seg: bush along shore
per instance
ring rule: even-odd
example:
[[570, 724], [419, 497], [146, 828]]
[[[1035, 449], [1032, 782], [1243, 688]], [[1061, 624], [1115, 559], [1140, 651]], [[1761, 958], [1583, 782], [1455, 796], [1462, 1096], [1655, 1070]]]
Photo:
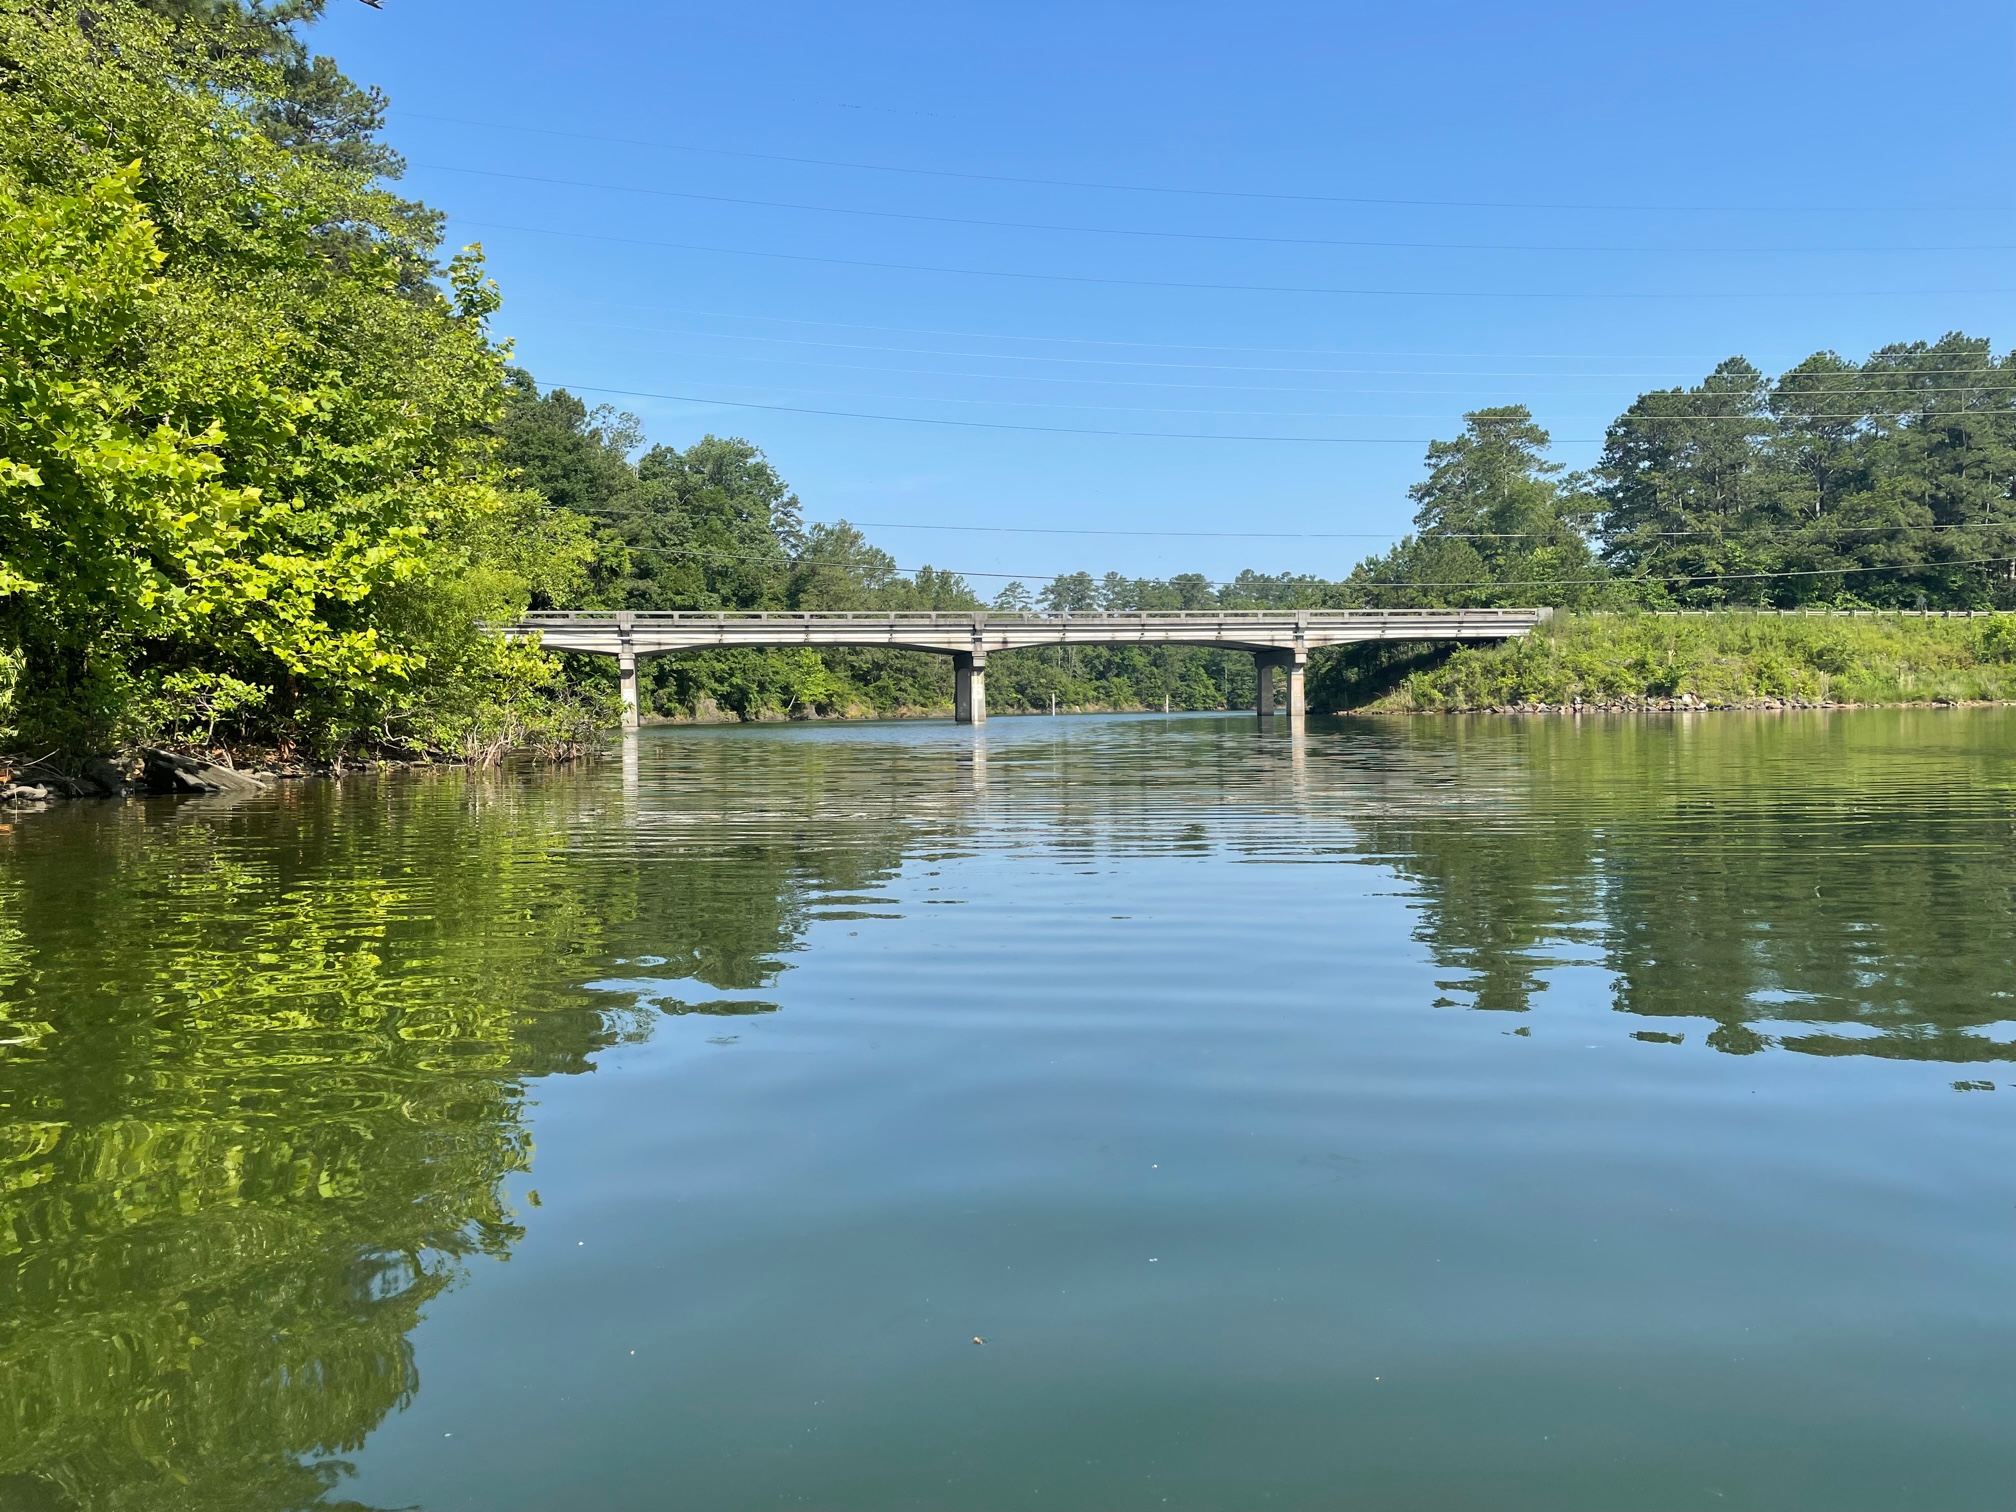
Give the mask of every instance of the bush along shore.
[[1347, 652], [1311, 676], [1316, 688], [1335, 687], [1361, 696], [1317, 700], [1317, 707], [1368, 712], [1537, 712], [1619, 709], [1777, 708], [1990, 704], [2016, 701], [2016, 613], [1882, 612], [1783, 613], [1728, 611], [1699, 613], [1593, 613], [1561, 616], [1523, 640], [1445, 650], [1414, 646], [1412, 657], [1386, 653], [1390, 676], [1353, 675]]

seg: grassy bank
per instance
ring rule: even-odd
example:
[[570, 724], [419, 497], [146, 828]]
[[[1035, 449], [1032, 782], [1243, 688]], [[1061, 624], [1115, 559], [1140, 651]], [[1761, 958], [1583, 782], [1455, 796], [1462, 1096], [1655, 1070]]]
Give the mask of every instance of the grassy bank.
[[1565, 614], [1524, 640], [1474, 647], [1394, 665], [1395, 677], [1387, 683], [1336, 675], [1316, 683], [1360, 696], [1318, 702], [1318, 707], [1436, 711], [1542, 704], [1605, 704], [1690, 698], [1710, 704], [1752, 704], [1778, 701], [1895, 704], [2016, 700], [2016, 614], [1953, 616], [1883, 613], [1849, 616], [1725, 612], [1688, 615], [1637, 613]]

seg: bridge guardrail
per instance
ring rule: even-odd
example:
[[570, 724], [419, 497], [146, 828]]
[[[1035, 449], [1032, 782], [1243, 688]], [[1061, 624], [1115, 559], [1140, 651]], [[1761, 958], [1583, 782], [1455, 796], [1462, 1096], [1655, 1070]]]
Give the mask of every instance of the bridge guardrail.
[[1368, 609], [1333, 610], [1300, 609], [1151, 610], [1026, 613], [985, 610], [959, 611], [774, 611], [560, 610], [528, 611], [514, 618], [512, 625], [609, 623], [624, 619], [636, 625], [735, 622], [761, 623], [902, 622], [922, 625], [1116, 623], [1156, 620], [1203, 623], [1228, 621], [1302, 619], [1320, 621], [1415, 620], [1425, 614], [1486, 622], [1496, 619], [1525, 624], [1551, 615], [1552, 609], [1453, 608], [1426, 610]]

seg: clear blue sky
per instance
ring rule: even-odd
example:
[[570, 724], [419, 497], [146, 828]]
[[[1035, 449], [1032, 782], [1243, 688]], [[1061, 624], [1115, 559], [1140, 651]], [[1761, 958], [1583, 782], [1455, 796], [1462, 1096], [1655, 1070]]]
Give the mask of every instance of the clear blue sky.
[[[1483, 4], [709, 5], [335, 0], [313, 42], [392, 97], [390, 141], [410, 158], [408, 189], [447, 212], [455, 242], [482, 241], [507, 299], [499, 327], [538, 378], [639, 413], [652, 439], [683, 445], [712, 430], [757, 442], [802, 495], [809, 518], [862, 520], [899, 561], [987, 573], [1308, 571], [1334, 577], [1405, 528], [1425, 440], [1456, 434], [1466, 408], [1527, 402], [1572, 467], [1592, 462], [1605, 421], [1642, 389], [1688, 382], [1736, 352], [1774, 372], [1823, 347], [1857, 358], [1879, 344], [1963, 330], [2009, 345], [2016, 302], [2015, 12], [2008, 4]], [[881, 523], [1079, 530], [1367, 533], [1331, 540], [960, 532]], [[900, 423], [802, 412], [841, 411], [1034, 429]]]

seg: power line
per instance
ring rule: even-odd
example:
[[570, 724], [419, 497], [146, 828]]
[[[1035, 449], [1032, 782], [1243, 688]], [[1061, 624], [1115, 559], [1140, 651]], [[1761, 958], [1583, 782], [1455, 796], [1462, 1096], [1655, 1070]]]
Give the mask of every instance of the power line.
[[[1556, 538], [1564, 532], [1560, 529], [1498, 532], [1466, 531], [1297, 532], [1231, 531], [1191, 531], [886, 522], [842, 519], [809, 522], [812, 526], [939, 531], [967, 534], [996, 534], [1181, 539], [1292, 540], [1413, 540], [1512, 541]], [[1718, 527], [1652, 531], [1632, 530], [1619, 532], [1609, 539], [1635, 542], [1710, 537], [1723, 544], [1740, 546], [1809, 541], [1816, 535], [1855, 535], [1982, 530], [2016, 530], [2016, 519], [2001, 521], [1898, 523], [1851, 525], [1825, 521], [1787, 531], [1751, 531], [1733, 534]], [[601, 506], [576, 511], [595, 519], [620, 518], [659, 521], [681, 519], [719, 519], [710, 513], [682, 507], [663, 509], [624, 509]]]
[[2015, 289], [1709, 291], [1578, 291], [1556, 292], [1411, 289], [1305, 285], [1245, 284], [1128, 278], [1104, 275], [1035, 272], [893, 262], [635, 238], [471, 219], [462, 224], [490, 229], [715, 255], [756, 258], [877, 270], [1114, 287], [1155, 288], [1186, 292], [1228, 292], [1349, 297], [1630, 301], [1634, 300], [1957, 297], [1962, 296], [2009, 296]]
[[[716, 548], [666, 544], [644, 548], [656, 554], [687, 557], [710, 561], [751, 563], [777, 570], [828, 569], [846, 571], [862, 565], [854, 562], [830, 561], [791, 555], [781, 548], [773, 553], [728, 551]], [[891, 559], [886, 571], [913, 576], [925, 572], [961, 577], [985, 577], [1018, 580], [1052, 581], [1056, 575], [939, 568], [927, 563], [917, 567], [900, 567]], [[598, 509], [578, 511], [587, 519], [599, 523], [609, 518], [654, 518], [646, 512]], [[886, 556], [880, 549], [870, 546], [870, 550]]]
[[[1458, 395], [1500, 391], [1496, 388], [1397, 388], [1385, 385], [1368, 389], [1341, 389], [1333, 385], [1297, 385], [1220, 382], [1184, 382], [1136, 378], [949, 371], [941, 368], [822, 361], [768, 355], [731, 356], [729, 360], [811, 368], [826, 371], [865, 372], [1000, 382], [1264, 393], [1319, 393], [1344, 397], [1401, 395], [1418, 396]], [[1901, 389], [1897, 386], [1863, 387], [1828, 387], [1808, 393], [1797, 390], [1777, 390], [1764, 395], [1764, 402], [1822, 398], [1832, 400], [1863, 395], [2016, 393], [2016, 370], [1987, 369], [1999, 382], [1922, 385]], [[770, 340], [774, 343], [885, 352], [892, 349], [833, 343], [791, 342], [789, 338], [754, 338], [726, 335], [719, 340]], [[991, 354], [912, 352], [902, 354], [988, 358]], [[716, 333], [684, 331], [662, 331], [651, 333], [711, 337]], [[646, 334], [639, 327], [611, 326], [606, 328]], [[1307, 372], [1311, 369], [1280, 369], [1284, 372]], [[1004, 358], [999, 360], [1068, 360]], [[1672, 390], [1655, 390], [1651, 393], [1670, 394]]]
[[[961, 351], [938, 348], [893, 347], [875, 343], [819, 341], [779, 336], [644, 326], [616, 323], [569, 322], [574, 325], [644, 334], [676, 334], [716, 340], [813, 347], [825, 349], [1061, 365], [1295, 374], [1406, 377], [1447, 376], [1504, 378], [1585, 379], [1667, 378], [1667, 373], [1599, 372], [1558, 372], [1523, 370], [1315, 368], [1304, 366], [1143, 361], [1139, 359]], [[781, 323], [914, 334], [937, 334], [1009, 341], [1050, 341], [1097, 345], [1137, 346], [1158, 350], [1211, 350], [1340, 355], [1323, 349], [1208, 347], [1203, 348], [1058, 337], [1030, 337], [896, 327], [860, 326], [843, 323], [670, 311], [674, 314], [693, 313], [705, 318], [768, 320]], [[1917, 368], [1906, 370], [1911, 376], [1983, 373], [2016, 374], [2016, 369], [1992, 364], [1984, 368]], [[1382, 354], [1445, 357], [1452, 354]], [[1721, 361], [1716, 358], [1673, 360]], [[1504, 354], [1543, 357], [1549, 354]], [[1571, 360], [1576, 354], [1559, 354]]]
[[[766, 403], [653, 391], [640, 391], [562, 381], [552, 386], [582, 392], [711, 406], [938, 427], [971, 428], [999, 431], [1189, 441], [1216, 441], [1334, 445], [1389, 444], [1422, 445], [1447, 444], [1447, 437], [1351, 437], [1246, 433], [1149, 431], [1112, 428], [1057, 426], [892, 414]], [[1610, 423], [1748, 420], [1767, 423], [1772, 417], [1755, 415], [1658, 416], [1626, 414]], [[1130, 413], [1239, 413], [1216, 410], [1185, 411], [1085, 406], [1048, 406], [1052, 408], [1087, 409], [1109, 408]], [[1549, 437], [1548, 445], [1596, 445], [1607, 437]], [[1952, 415], [1989, 419], [2006, 411], [1954, 411]], [[924, 402], [1013, 404], [1017, 402], [933, 399]], [[1363, 418], [1433, 418], [1437, 417], [1375, 416]], [[1860, 413], [1843, 419], [1866, 418]], [[1908, 418], [1908, 411], [1894, 418]]]
[[702, 203], [966, 227], [1273, 246], [1365, 249], [1614, 254], [1724, 254], [1865, 255], [1952, 253], [2004, 253], [2016, 250], [2016, 246], [2000, 244], [1833, 247], [1591, 245], [1452, 242], [1265, 236], [1233, 233], [1194, 232], [966, 217], [731, 196], [640, 185], [566, 179], [455, 165], [422, 163], [413, 165], [425, 170], [543, 185], [621, 193]]
[[[1942, 569], [1978, 565], [2016, 565], [2016, 557], [1991, 558], [1715, 574], [1615, 575], [1595, 578], [1534, 580], [1531, 584], [1494, 580], [1459, 582], [1434, 582], [1414, 580], [1366, 580], [1355, 583], [1348, 577], [1326, 586], [1393, 589], [1517, 589], [1528, 586], [1540, 591], [1569, 586], [1618, 586], [1636, 583], [1695, 584]], [[724, 552], [706, 548], [669, 546], [656, 549], [668, 554], [723, 561], [746, 561], [797, 570], [827, 568], [844, 572], [854, 564], [802, 558], [780, 558], [770, 554]], [[1020, 581], [1054, 582], [1069, 577], [1090, 577], [1090, 573], [1034, 574], [941, 568], [928, 565], [915, 568], [892, 567], [893, 572], [915, 575], [926, 571], [958, 578], [980, 577]], [[1168, 580], [1126, 579], [1130, 584]], [[1232, 580], [1206, 580], [1222, 586]]]
[[1068, 343], [1072, 345], [1167, 350], [1259, 352], [1277, 355], [1423, 357], [1454, 359], [1466, 357], [1519, 358], [1535, 360], [1650, 360], [1683, 362], [1718, 362], [1729, 354], [1641, 354], [1493, 352], [1487, 353], [1393, 351], [1386, 349], [1311, 348], [1131, 341], [1123, 339], [1068, 336], [1063, 337], [975, 331], [953, 328], [925, 328], [823, 320], [784, 316], [753, 316], [736, 312], [679, 309], [624, 301], [584, 300], [579, 303], [607, 308], [646, 310], [661, 314], [847, 330], [881, 331], [907, 335], [940, 335], [1009, 342]]
[[[1220, 415], [1237, 419], [1334, 419], [1338, 421], [1368, 421], [1372, 419], [1447, 419], [1447, 411], [1342, 411], [1338, 409], [1231, 409], [1225, 405], [1186, 408], [1181, 405], [1102, 405], [1043, 399], [974, 399], [950, 393], [862, 393], [856, 389], [817, 389], [777, 383], [730, 383], [729, 388], [758, 389], [764, 393], [803, 393], [895, 401], [999, 409], [1055, 409], [1092, 415]], [[1777, 418], [1767, 411], [1746, 409], [1727, 413], [1689, 413], [1665, 415], [1626, 412], [1611, 418], [1598, 415], [1563, 415], [1557, 418], [1610, 425], [1632, 425], [1684, 423], [1746, 423], [1773, 426]], [[1929, 405], [1896, 405], [1890, 409], [1863, 407], [1840, 413], [1801, 411], [1797, 418], [1816, 423], [1919, 417], [1971, 417], [1983, 419], [2016, 413], [2007, 409], [1938, 409]], [[943, 373], [942, 377], [989, 377], [967, 373]], [[1348, 397], [1380, 397], [1378, 391]], [[1509, 417], [1489, 417], [1486, 426]], [[1530, 416], [1515, 423], [1539, 423]], [[2016, 386], [1999, 392], [2016, 393]]]
[[[1959, 559], [1947, 561], [1714, 574], [1621, 575], [1598, 578], [1537, 580], [1529, 586], [1539, 590], [1571, 586], [1612, 586], [1639, 583], [1671, 583], [1694, 584], [1823, 576], [1843, 576], [1856, 573], [1931, 570], [1973, 565], [2016, 566], [2016, 558], [1996, 557], [1981, 559]], [[1530, 585], [1515, 582], [1495, 581], [1473, 582], [1366, 581], [1354, 586], [1390, 588], [1475, 589], [1482, 588], [1519, 589]], [[1351, 586], [1348, 577], [1341, 585]]]
[[[1333, 419], [1338, 421], [1441, 420], [1448, 418], [1446, 411], [1355, 414], [1328, 409], [1318, 411], [1244, 410], [1221, 406], [1193, 407], [1094, 404], [1036, 399], [978, 398], [942, 394], [920, 395], [877, 393], [862, 393], [857, 390], [766, 384], [730, 384], [725, 385], [771, 393], [820, 396], [834, 395], [904, 403], [915, 402], [969, 407], [1020, 408], [1091, 414], [1131, 414], [1290, 419]], [[1679, 418], [1717, 419], [1750, 417], [1696, 416]]]
[[1285, 202], [1442, 208], [1775, 214], [1890, 213], [1974, 213], [1974, 207], [1905, 206], [1751, 206], [1450, 200], [1218, 189], [1059, 179], [926, 168], [760, 152], [612, 136], [511, 123], [486, 122], [422, 112], [404, 111], [406, 117], [495, 131], [507, 131], [744, 160], [967, 181], [1159, 195]]
[[[1551, 538], [1560, 531], [1485, 532], [1306, 532], [1184, 531], [933, 524], [842, 520], [834, 522], [864, 529], [901, 529], [954, 532], [1116, 537], [1284, 540], [1393, 540], [1411, 535], [1416, 540], [1522, 540]], [[2016, 520], [2002, 521], [1852, 526], [1825, 524], [1767, 539], [1802, 540], [1817, 532], [1836, 534], [1877, 534], [1892, 532], [1980, 530], [2016, 530]], [[1691, 530], [1620, 533], [1619, 540], [1682, 539], [1709, 536], [1734, 544], [1753, 544], [1758, 535], [1733, 536], [1707, 528]]]
[[[1098, 414], [1200, 415], [1248, 418], [1368, 420], [1437, 420], [1446, 418], [1446, 412], [1353, 415], [1330, 410], [1303, 412], [1268, 409], [1242, 410], [1221, 407], [1188, 407], [1070, 403], [1036, 399], [974, 398], [940, 394], [922, 395], [863, 393], [850, 389], [815, 388], [769, 384], [733, 384], [729, 387], [753, 388], [770, 393], [853, 396], [864, 399], [967, 406], [1026, 408]], [[948, 373], [948, 377], [968, 376]]]
[[[1386, 444], [1429, 445], [1434, 438], [1312, 436], [1150, 431], [1054, 426], [900, 415], [773, 404], [560, 382], [553, 386], [577, 391], [701, 405], [928, 426], [984, 429], [997, 431], [1178, 440], [1326, 444]], [[1602, 438], [1556, 438], [1556, 444], [1594, 444]]]

